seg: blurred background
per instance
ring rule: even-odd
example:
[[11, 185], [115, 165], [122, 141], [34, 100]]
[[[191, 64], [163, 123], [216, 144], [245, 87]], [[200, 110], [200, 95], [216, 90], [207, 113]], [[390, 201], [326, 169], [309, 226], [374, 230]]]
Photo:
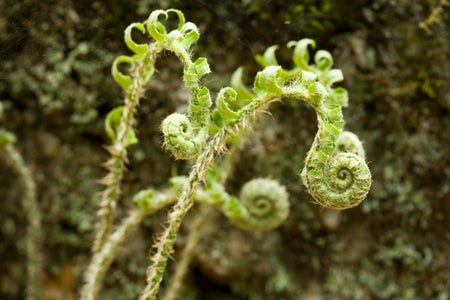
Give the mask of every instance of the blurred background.
[[[123, 31], [132, 22], [145, 20], [153, 9], [177, 8], [183, 11], [187, 20], [197, 24], [201, 32], [196, 55], [207, 57], [213, 72], [205, 82], [214, 91], [228, 84], [233, 70], [244, 65], [249, 85], [259, 68], [253, 57], [273, 44], [281, 45], [276, 55], [284, 67], [292, 66], [290, 49], [285, 48], [287, 42], [304, 38], [315, 39], [318, 48], [330, 51], [346, 79], [342, 84], [350, 92], [350, 106], [344, 109], [347, 129], [356, 133], [363, 141], [374, 184], [367, 199], [358, 207], [339, 212], [315, 205], [297, 176], [317, 129], [315, 111], [306, 104], [288, 99], [271, 106], [271, 113], [260, 117], [237, 159], [226, 188], [235, 195], [246, 181], [254, 177], [277, 178], [290, 192], [291, 213], [282, 226], [270, 232], [256, 233], [241, 231], [214, 209], [209, 215], [183, 287], [181, 299], [293, 300], [302, 299], [450, 299], [450, 2], [446, 0], [337, 0], [276, 1], [272, 0], [201, 1], [141, 0], [130, 1], [2, 0], [0, 6], [0, 101], [4, 104], [0, 126], [17, 135], [16, 145], [30, 169], [37, 186], [38, 199], [43, 215], [44, 299], [76, 299], [83, 271], [89, 259], [99, 190], [98, 179], [107, 174], [101, 164], [109, 158], [104, 146], [110, 143], [104, 129], [104, 118], [110, 110], [121, 104], [123, 94], [110, 75], [111, 64], [117, 55], [130, 54], [123, 40]], [[168, 52], [157, 61], [158, 70], [139, 109], [138, 144], [131, 148], [119, 214], [131, 206], [130, 196], [141, 188], [166, 186], [168, 178], [174, 174], [186, 174], [189, 164], [177, 161], [162, 149], [162, 136], [159, 129], [162, 119], [172, 112], [185, 110], [189, 98], [181, 79], [181, 64]], [[6, 161], [0, 158], [0, 299], [23, 299], [26, 279], [25, 235], [27, 222], [22, 203], [23, 189]], [[106, 276], [100, 299], [135, 299], [144, 286], [148, 252], [156, 232], [163, 230], [167, 209], [149, 218], [128, 238]], [[186, 219], [165, 278], [165, 284], [169, 282], [198, 210], [195, 206]]]

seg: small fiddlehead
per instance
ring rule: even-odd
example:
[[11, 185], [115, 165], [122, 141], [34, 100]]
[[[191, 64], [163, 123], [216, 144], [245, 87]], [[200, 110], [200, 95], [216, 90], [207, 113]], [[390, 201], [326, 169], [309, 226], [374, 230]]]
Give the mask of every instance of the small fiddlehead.
[[[263, 231], [273, 229], [281, 224], [287, 217], [289, 213], [289, 205], [288, 194], [285, 187], [275, 180], [260, 178], [248, 181], [241, 189], [239, 198], [228, 194], [222, 184], [218, 182], [217, 174], [211, 170], [208, 173], [207, 184], [202, 188], [197, 189], [194, 194], [194, 199], [199, 202], [212, 205], [221, 210], [226, 217], [234, 224], [244, 229], [252, 231]], [[185, 176], [177, 176], [170, 179], [170, 188], [162, 192], [157, 191], [152, 188], [146, 189], [139, 192], [133, 197], [133, 202], [142, 212], [146, 214], [154, 212], [174, 202], [180, 194], [183, 186], [187, 179]]]
[[162, 123], [161, 128], [164, 135], [164, 141], [165, 147], [171, 151], [176, 158], [181, 159], [189, 159], [195, 157], [203, 147], [208, 137], [209, 111], [209, 107], [211, 103], [209, 92], [205, 87], [197, 92], [196, 99], [191, 101], [190, 110], [189, 115], [174, 113], [165, 118]]
[[[164, 48], [171, 51], [179, 58], [183, 65], [183, 76], [186, 87], [190, 89], [192, 97], [189, 103], [189, 111], [187, 115], [175, 113], [167, 117], [162, 123], [161, 128], [164, 135], [164, 144], [172, 153], [177, 159], [191, 159], [199, 153], [204, 145], [208, 137], [209, 123], [209, 108], [211, 104], [210, 94], [208, 89], [201, 86], [200, 81], [202, 77], [210, 72], [206, 58], [201, 57], [192, 62], [189, 52], [190, 47], [199, 39], [199, 32], [197, 26], [190, 22], [186, 22], [182, 13], [177, 10], [172, 9], [166, 11], [160, 10], [154, 11], [149, 17], [146, 24], [149, 32], [156, 42], [164, 45]], [[170, 13], [175, 13], [178, 18], [178, 25], [176, 29], [168, 32], [164, 24], [159, 21], [160, 15], [167, 19]]]
[[133, 196], [133, 202], [136, 207], [141, 211], [146, 214], [153, 213], [169, 205], [174, 203], [181, 192], [182, 187], [187, 177], [181, 176], [172, 177], [169, 181], [169, 187], [163, 191], [158, 191], [153, 188], [148, 188], [140, 191]]
[[363, 159], [365, 159], [365, 152], [362, 143], [359, 139], [354, 133], [347, 131], [343, 131], [338, 138], [337, 142], [337, 148], [339, 152], [346, 152], [353, 153], [359, 156]]
[[[179, 58], [183, 65], [183, 77], [185, 85], [190, 90], [192, 98], [189, 103], [189, 110], [187, 115], [176, 113], [169, 116], [163, 121], [161, 127], [164, 137], [164, 145], [177, 159], [190, 159], [196, 156], [204, 145], [208, 136], [209, 118], [209, 108], [211, 104], [209, 89], [200, 86], [200, 79], [211, 71], [206, 59], [201, 57], [194, 61], [191, 60], [190, 49], [200, 36], [196, 25], [186, 21], [181, 11], [173, 9], [168, 10], [157, 10], [151, 13], [148, 19], [142, 23], [132, 23], [125, 31], [125, 41], [127, 45], [135, 54], [131, 56], [119, 56], [113, 64], [112, 73], [118, 84], [127, 92], [133, 94], [138, 91], [142, 94], [142, 85], [149, 81], [155, 70], [154, 64], [157, 54], [163, 50], [171, 51]], [[149, 44], [140, 44], [133, 41], [131, 34], [132, 29], [136, 29], [143, 33], [147, 32], [155, 41]], [[160, 18], [167, 20], [172, 13], [176, 15], [178, 22], [176, 29], [168, 31]], [[128, 64], [130, 75], [123, 74], [119, 69], [119, 64]], [[137, 85], [141, 87], [137, 90]]]
[[266, 230], [274, 228], [280, 225], [287, 218], [289, 211], [289, 207], [288, 194], [284, 186], [280, 185], [277, 181], [268, 179], [253, 179], [245, 184], [242, 188], [240, 194], [240, 199], [243, 205], [246, 209], [249, 217], [242, 218], [242, 220], [236, 219], [236, 222], [240, 222], [242, 227], [249, 228], [249, 229], [256, 228], [260, 230]]
[[203, 190], [199, 190], [196, 194], [196, 200], [208, 203], [213, 205], [220, 209], [229, 220], [236, 225], [246, 230], [257, 231], [269, 230], [278, 226], [285, 220], [289, 213], [289, 207], [288, 194], [284, 186], [280, 185], [277, 181], [269, 179], [253, 179], [245, 184], [242, 188], [240, 194], [239, 199], [228, 194], [222, 185], [215, 181], [209, 182]]

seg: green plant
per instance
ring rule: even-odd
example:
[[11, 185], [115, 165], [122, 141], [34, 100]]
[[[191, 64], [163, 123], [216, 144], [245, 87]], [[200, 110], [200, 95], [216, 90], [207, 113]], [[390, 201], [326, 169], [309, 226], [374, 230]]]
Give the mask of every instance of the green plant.
[[[306, 159], [301, 178], [310, 193], [320, 205], [340, 209], [352, 207], [360, 203], [365, 197], [370, 187], [371, 179], [370, 172], [364, 160], [364, 152], [357, 136], [342, 131], [344, 124], [341, 108], [347, 104], [347, 92], [342, 88], [332, 88], [333, 83], [343, 80], [342, 71], [330, 68], [333, 63], [331, 55], [323, 50], [319, 50], [314, 57], [315, 65], [310, 65], [308, 46], [315, 46], [314, 41], [307, 39], [289, 43], [288, 47], [294, 47], [293, 56], [295, 67], [288, 71], [278, 65], [275, 55], [276, 46], [270, 47], [263, 56], [258, 56], [257, 61], [265, 68], [256, 75], [253, 91], [248, 90], [241, 81], [242, 69], [238, 70], [232, 80], [233, 87], [226, 87], [220, 90], [215, 101], [215, 108], [210, 112], [212, 103], [210, 92], [200, 81], [211, 70], [205, 58], [192, 59], [192, 49], [199, 37], [199, 32], [194, 23], [186, 22], [181, 11], [171, 9], [154, 11], [144, 23], [133, 23], [125, 31], [125, 42], [135, 55], [118, 57], [113, 66], [113, 76], [126, 94], [123, 106], [112, 111], [106, 121], [107, 131], [114, 143], [108, 148], [112, 157], [108, 164], [109, 173], [104, 180], [105, 186], [100, 212], [101, 220], [94, 248], [94, 256], [111, 247], [108, 242], [112, 225], [111, 221], [118, 198], [128, 146], [137, 142], [133, 129], [135, 112], [146, 85], [155, 71], [155, 60], [164, 49], [173, 52], [183, 64], [183, 77], [185, 85], [191, 92], [188, 114], [173, 113], [164, 120], [161, 127], [164, 135], [164, 145], [178, 159], [188, 159], [194, 162], [188, 177], [173, 179], [170, 191], [160, 193], [151, 189], [140, 192], [134, 198], [141, 212], [149, 213], [168, 203], [176, 201], [168, 215], [168, 225], [155, 244], [156, 251], [147, 272], [147, 286], [139, 299], [155, 299], [165, 268], [182, 221], [195, 199], [215, 205], [237, 224], [251, 230], [274, 228], [287, 216], [287, 195], [284, 189], [273, 181], [264, 181], [265, 189], [257, 188], [258, 207], [254, 209], [243, 206], [247, 203], [227, 194], [220, 182], [207, 175], [209, 169], [213, 168], [216, 158], [232, 141], [232, 137], [237, 136], [249, 126], [257, 114], [266, 110], [269, 103], [289, 97], [309, 102], [316, 110], [318, 118], [318, 132]], [[87, 273], [87, 283], [83, 291], [83, 299], [94, 299], [100, 283], [91, 286], [89, 276], [95, 268], [111, 258], [112, 254], [107, 254], [101, 262], [93, 260]], [[149, 34], [154, 41], [148, 44], [140, 44], [133, 41], [131, 33], [133, 29]], [[168, 20], [173, 14], [179, 21], [175, 29], [169, 31], [160, 19]], [[145, 213], [134, 212], [123, 224], [138, 223]], [[279, 218], [275, 221], [265, 216], [268, 208], [276, 208]], [[129, 64], [128, 75], [119, 70], [119, 64]], [[252, 214], [271, 220], [267, 223], [253, 220]], [[248, 188], [252, 189], [251, 185], [261, 183], [261, 179], [245, 187], [242, 198], [246, 198]], [[275, 191], [279, 191], [273, 203], [267, 200]], [[197, 187], [202, 181], [207, 181], [204, 188]], [[124, 239], [119, 228], [112, 236], [120, 235]], [[127, 222], [134, 218], [139, 221]]]
[[[344, 124], [341, 108], [347, 105], [347, 91], [340, 87], [332, 87], [335, 83], [343, 80], [342, 71], [332, 68], [333, 60], [330, 53], [320, 49], [314, 56], [314, 64], [310, 64], [309, 47], [315, 48], [315, 41], [308, 39], [290, 42], [287, 46], [293, 48], [293, 69], [285, 69], [278, 64], [275, 54], [277, 46], [269, 47], [264, 54], [256, 57], [257, 62], [264, 68], [255, 75], [252, 91], [242, 83], [242, 69], [238, 69], [232, 78], [231, 87], [224, 87], [218, 93], [213, 104], [210, 90], [202, 84], [202, 78], [211, 71], [205, 57], [193, 59], [193, 48], [199, 38], [199, 31], [196, 25], [186, 21], [182, 12], [174, 9], [153, 11], [147, 20], [141, 23], [132, 23], [125, 31], [125, 43], [134, 54], [130, 56], [119, 56], [113, 64], [112, 75], [125, 93], [123, 105], [112, 110], [105, 119], [105, 129], [113, 143], [107, 149], [111, 156], [106, 165], [108, 172], [102, 181], [104, 188], [101, 194], [98, 223], [91, 261], [85, 273], [85, 283], [81, 292], [81, 299], [95, 299], [100, 288], [102, 279], [114, 257], [114, 253], [129, 231], [148, 215], [168, 205], [173, 204], [168, 216], [167, 226], [154, 245], [156, 249], [147, 272], [147, 284], [139, 299], [155, 299], [170, 255], [183, 219], [195, 201], [217, 207], [236, 225], [251, 231], [272, 229], [281, 224], [288, 215], [289, 204], [286, 189], [273, 179], [254, 179], [242, 187], [240, 199], [227, 193], [224, 187], [233, 159], [216, 164], [216, 158], [230, 148], [234, 154], [248, 134], [247, 129], [259, 113], [267, 111], [270, 103], [287, 98], [292, 98], [307, 102], [316, 110], [318, 122], [318, 131], [300, 174], [301, 180], [317, 203], [325, 207], [345, 209], [358, 205], [366, 196], [370, 188], [371, 174], [364, 160], [364, 150], [357, 136], [343, 130]], [[190, 160], [193, 164], [187, 177], [173, 177], [168, 188], [159, 190], [151, 188], [138, 192], [133, 198], [135, 206], [114, 230], [113, 220], [120, 196], [129, 146], [139, 142], [134, 131], [136, 124], [135, 115], [148, 83], [155, 72], [155, 61], [163, 51], [170, 51], [178, 57], [183, 66], [183, 81], [191, 96], [187, 114], [173, 113], [163, 120], [161, 127], [164, 137], [164, 145], [176, 159]], [[149, 35], [153, 40], [149, 43], [136, 43], [132, 37], [133, 29]], [[168, 30], [173, 15], [176, 24], [173, 30]], [[121, 65], [128, 65], [127, 72], [123, 72]]]
[[[0, 129], [0, 153], [4, 155], [6, 160], [18, 177], [24, 190], [23, 201], [23, 208], [26, 213], [27, 223], [27, 228], [26, 251], [28, 261], [27, 266], [27, 300], [33, 300], [42, 298], [41, 282], [42, 278], [42, 269], [41, 246], [42, 242], [41, 221], [41, 214], [36, 197], [36, 187], [30, 171], [20, 153], [14, 145], [16, 138], [13, 134], [3, 129]], [[0, 120], [2, 112], [2, 105], [0, 101]]]

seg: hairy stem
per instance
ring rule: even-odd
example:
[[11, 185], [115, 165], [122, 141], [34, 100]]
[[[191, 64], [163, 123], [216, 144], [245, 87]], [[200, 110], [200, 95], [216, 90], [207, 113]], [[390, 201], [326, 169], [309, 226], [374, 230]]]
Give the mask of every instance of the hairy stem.
[[85, 280], [86, 284], [82, 288], [80, 300], [92, 300], [96, 299], [103, 278], [114, 257], [114, 254], [121, 243], [132, 229], [142, 222], [143, 217], [147, 214], [139, 210], [133, 209], [129, 214], [122, 222], [119, 226], [108, 238], [99, 251], [95, 252], [91, 260], [91, 262], [85, 274], [86, 276]]
[[152, 263], [147, 270], [147, 285], [139, 299], [142, 300], [154, 300], [156, 298], [168, 259], [173, 251], [173, 246], [182, 221], [193, 204], [193, 195], [196, 187], [202, 180], [218, 154], [222, 152], [226, 141], [228, 137], [237, 133], [247, 124], [248, 118], [252, 116], [267, 103], [281, 97], [279, 95], [271, 94], [256, 98], [240, 111], [242, 112], [235, 121], [231, 122], [224, 127], [208, 142], [203, 151], [199, 156], [191, 170], [189, 176], [184, 184], [182, 194], [170, 212], [168, 218], [168, 226], [159, 239], [155, 246], [157, 247], [156, 252], [151, 259]]
[[[176, 300], [180, 294], [181, 287], [188, 271], [189, 266], [194, 256], [195, 250], [200, 240], [205, 223], [212, 209], [209, 205], [200, 204], [200, 211], [196, 216], [194, 223], [191, 229], [185, 246], [181, 254], [181, 260], [176, 266], [175, 275], [166, 291], [166, 292], [162, 299], [165, 300]], [[230, 174], [232, 173], [237, 154], [238, 154], [241, 146], [247, 136], [248, 131], [247, 127], [240, 132], [223, 162], [219, 165], [220, 175], [219, 182], [223, 185], [225, 184]]]
[[7, 144], [4, 148], [6, 154], [10, 162], [19, 176], [19, 179], [24, 189], [23, 203], [28, 221], [27, 232], [26, 249], [28, 261], [27, 266], [27, 283], [26, 300], [37, 300], [42, 299], [42, 275], [42, 267], [41, 248], [42, 240], [41, 215], [38, 203], [36, 197], [36, 187], [29, 170], [26, 165], [22, 157], [12, 144]]
[[[100, 251], [95, 252], [85, 273], [85, 285], [82, 287], [80, 300], [92, 300], [96, 299], [102, 282], [107, 270], [114, 258], [116, 252], [118, 248], [128, 235], [131, 230], [141, 223], [146, 216], [159, 210], [163, 207], [174, 203], [179, 192], [175, 189], [169, 189], [165, 191], [151, 193], [151, 200], [148, 201], [145, 210], [141, 207], [138, 209], [131, 209], [128, 214], [114, 232], [110, 233], [106, 241], [99, 250]], [[134, 198], [135, 198], [140, 194], [137, 193]]]
[[173, 250], [173, 246], [182, 221], [188, 211], [193, 203], [193, 193], [195, 188], [202, 179], [208, 168], [212, 163], [216, 149], [220, 146], [222, 139], [214, 138], [207, 146], [204, 152], [200, 155], [192, 169], [189, 176], [184, 184], [182, 194], [170, 212], [168, 218], [168, 225], [156, 244], [157, 250], [151, 259], [153, 263], [147, 270], [147, 285], [139, 299], [142, 300], [156, 299], [156, 297], [168, 259]]
[[161, 298], [164, 300], [174, 300], [178, 299], [182, 285], [188, 271], [191, 262], [194, 256], [195, 250], [199, 242], [202, 235], [202, 229], [206, 222], [208, 216], [212, 210], [211, 206], [200, 204], [200, 212], [196, 214], [194, 223], [190, 229], [189, 237], [183, 250], [181, 254], [181, 260], [177, 263], [175, 272], [174, 277], [166, 291], [166, 294]]
[[146, 55], [141, 58], [136, 64], [134, 70], [132, 70], [132, 76], [133, 80], [126, 95], [115, 142], [107, 148], [111, 155], [110, 159], [106, 164], [109, 173], [103, 178], [102, 183], [106, 185], [101, 195], [99, 214], [100, 219], [94, 243], [93, 252], [97, 252], [105, 242], [111, 230], [114, 213], [121, 190], [121, 184], [127, 160], [127, 154], [128, 134], [132, 129], [135, 124], [135, 112], [141, 98], [145, 91], [145, 86], [154, 71], [153, 67], [157, 56], [163, 49], [159, 44], [151, 44], [152, 48], [147, 51]]

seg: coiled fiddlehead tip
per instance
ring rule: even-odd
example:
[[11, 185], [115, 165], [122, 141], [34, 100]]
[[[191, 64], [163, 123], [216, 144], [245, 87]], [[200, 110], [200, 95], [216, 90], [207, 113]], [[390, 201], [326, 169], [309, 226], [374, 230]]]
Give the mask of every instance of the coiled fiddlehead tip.
[[254, 90], [255, 95], [269, 94], [282, 93], [282, 88], [280, 85], [280, 80], [282, 76], [283, 69], [279, 66], [269, 66], [262, 70], [262, 71], [258, 72], [255, 78], [253, 91]]
[[132, 57], [122, 55], [122, 56], [117, 57], [114, 62], [112, 68], [112, 75], [115, 80], [123, 90], [128, 91], [130, 88], [133, 80], [132, 80], [131, 76], [127, 75], [125, 75], [119, 70], [118, 66], [123, 63], [128, 64], [130, 70], [134, 68], [134, 61]]
[[183, 76], [186, 87], [191, 88], [189, 89], [194, 89], [198, 88], [200, 80], [202, 77], [211, 72], [210, 69], [209, 65], [206, 58], [201, 57], [188, 66]]
[[146, 30], [144, 24], [140, 23], [131, 23], [125, 30], [125, 37], [124, 39], [127, 46], [130, 49], [137, 54], [140, 55], [144, 54], [147, 50], [149, 45], [145, 44], [141, 44], [137, 43], [132, 39], [132, 35], [131, 33], [134, 28], [138, 29], [140, 32], [144, 34]]
[[288, 194], [284, 186], [280, 185], [277, 181], [269, 179], [258, 178], [247, 182], [242, 188], [240, 194], [240, 201], [247, 210], [249, 219], [247, 222], [240, 222], [240, 226], [248, 229], [257, 230], [267, 230], [272, 229], [280, 225], [287, 217], [289, 213], [289, 207]]
[[250, 102], [255, 96], [245, 85], [242, 80], [243, 74], [243, 67], [239, 67], [232, 75], [230, 83], [232, 88], [237, 91], [237, 99], [244, 104], [246, 104]]
[[216, 98], [216, 107], [212, 114], [212, 118], [216, 125], [220, 127], [224, 126], [228, 122], [236, 119], [239, 115], [238, 111], [234, 110], [233, 107], [236, 101], [238, 93], [232, 87], [221, 88]]
[[[108, 135], [115, 144], [118, 140], [118, 136], [117, 132], [119, 128], [122, 115], [124, 107], [120, 106], [110, 111], [105, 119], [105, 129]], [[138, 139], [133, 129], [129, 128], [127, 132], [124, 140], [122, 141], [126, 147], [138, 143]]]
[[331, 89], [331, 98], [333, 102], [342, 107], [344, 107], [348, 106], [348, 93], [346, 89], [341, 87], [337, 87], [333, 89]]
[[191, 46], [197, 42], [200, 36], [199, 30], [195, 24], [190, 22], [186, 22], [181, 28], [180, 31], [182, 32], [183, 36], [182, 44], [185, 49], [189, 49]]
[[341, 210], [354, 207], [361, 203], [366, 197], [370, 189], [371, 183], [371, 174], [369, 169], [363, 158], [356, 154], [347, 152], [334, 153], [321, 168], [321, 163], [312, 158], [310, 163], [305, 167], [301, 174], [302, 181], [317, 203], [322, 206]]
[[274, 45], [267, 48], [263, 55], [257, 55], [256, 54], [255, 59], [258, 64], [264, 68], [270, 66], [278, 66], [279, 64], [276, 58], [275, 53], [278, 48], [278, 45]]
[[164, 144], [166, 148], [170, 150], [177, 159], [190, 159], [194, 157], [199, 153], [206, 141], [207, 137], [207, 127], [195, 129], [190, 120], [186, 115], [178, 113], [173, 113], [166, 118], [162, 123], [161, 127], [164, 137]]
[[332, 56], [328, 51], [324, 50], [318, 50], [315, 55], [314, 58], [315, 64], [318, 70], [322, 72], [326, 72], [330, 70], [333, 64], [333, 60]]
[[215, 181], [208, 182], [204, 189], [196, 191], [196, 200], [205, 203], [211, 204], [220, 209], [231, 222], [240, 228], [251, 231], [263, 231], [273, 229], [281, 224], [287, 217], [289, 213], [289, 207], [288, 194], [284, 186], [280, 185], [277, 181], [269, 179], [260, 179], [254, 179], [246, 183], [241, 189], [239, 198], [229, 195], [225, 190], [223, 185]]
[[148, 18], [145, 22], [147, 26], [147, 30], [154, 40], [161, 43], [165, 42], [167, 36], [167, 32], [166, 28], [163, 23], [159, 22], [159, 17], [162, 15], [166, 21], [169, 17], [169, 13], [175, 13], [178, 17], [179, 21], [178, 30], [182, 28], [185, 23], [185, 19], [183, 14], [181, 11], [174, 9], [169, 9], [167, 10], [156, 10], [151, 13]]
[[289, 47], [294, 47], [293, 56], [292, 58], [296, 67], [300, 68], [301, 70], [310, 71], [313, 69], [309, 66], [310, 55], [309, 54], [308, 46], [315, 48], [316, 44], [314, 40], [305, 38], [298, 41], [291, 41], [286, 45]]
[[341, 152], [346, 152], [353, 153], [359, 156], [363, 159], [365, 159], [365, 152], [362, 143], [358, 137], [358, 136], [351, 132], [347, 131], [343, 131], [338, 138], [336, 143], [338, 151]]

